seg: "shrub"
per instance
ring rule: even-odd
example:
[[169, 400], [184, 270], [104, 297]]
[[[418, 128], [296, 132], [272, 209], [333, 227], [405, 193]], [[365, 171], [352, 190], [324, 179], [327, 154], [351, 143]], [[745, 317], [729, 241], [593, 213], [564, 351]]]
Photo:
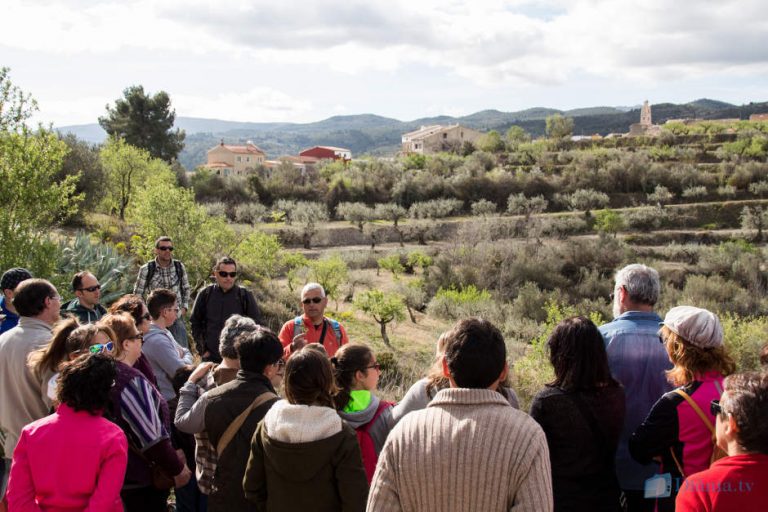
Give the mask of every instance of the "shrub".
[[226, 205], [222, 202], [213, 202], [209, 203], [205, 203], [204, 206], [206, 211], [209, 216], [214, 217], [220, 217], [225, 218], [227, 215], [227, 209]]
[[235, 220], [240, 223], [254, 225], [262, 221], [267, 217], [268, 212], [267, 207], [259, 203], [251, 202], [238, 205], [235, 209]]
[[495, 214], [497, 210], [496, 204], [491, 201], [483, 199], [472, 203], [471, 208], [472, 214], [476, 216], [480, 216], [484, 217]]
[[434, 297], [430, 302], [428, 306], [428, 312], [441, 318], [454, 320], [470, 316], [476, 316], [487, 309], [492, 303], [491, 293], [486, 290], [480, 290], [473, 285], [469, 285], [460, 289], [455, 287], [447, 289], [439, 289]]
[[693, 186], [687, 188], [683, 190], [682, 195], [683, 198], [692, 199], [696, 199], [701, 198], [707, 195], [707, 188], [704, 186]]

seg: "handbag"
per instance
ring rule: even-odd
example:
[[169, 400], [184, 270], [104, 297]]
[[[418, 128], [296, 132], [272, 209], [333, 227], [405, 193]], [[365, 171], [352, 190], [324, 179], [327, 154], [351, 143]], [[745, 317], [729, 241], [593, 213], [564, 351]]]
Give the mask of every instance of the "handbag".
[[167, 475], [155, 462], [151, 461], [130, 442], [128, 444], [131, 451], [144, 461], [150, 469], [151, 474], [152, 486], [156, 489], [166, 491], [175, 487], [175, 481], [173, 477]]

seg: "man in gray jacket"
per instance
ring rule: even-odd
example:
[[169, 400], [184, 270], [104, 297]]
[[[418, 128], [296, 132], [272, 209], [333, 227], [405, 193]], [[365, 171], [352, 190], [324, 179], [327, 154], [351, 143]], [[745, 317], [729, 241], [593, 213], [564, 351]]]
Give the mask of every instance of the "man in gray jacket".
[[[39, 279], [29, 279], [19, 284], [15, 291], [13, 305], [20, 317], [18, 325], [0, 336], [0, 428], [5, 434], [2, 440], [4, 458], [11, 459], [15, 447], [22, 428], [28, 424], [47, 415], [49, 411], [43, 398], [44, 389], [40, 381], [27, 366], [27, 358], [30, 353], [46, 345], [52, 337], [52, 327], [59, 319], [61, 304], [61, 299], [55, 287], [47, 280]], [[1, 482], [0, 497], [4, 491], [8, 471], [10, 471], [10, 459], [5, 461], [5, 473]]]

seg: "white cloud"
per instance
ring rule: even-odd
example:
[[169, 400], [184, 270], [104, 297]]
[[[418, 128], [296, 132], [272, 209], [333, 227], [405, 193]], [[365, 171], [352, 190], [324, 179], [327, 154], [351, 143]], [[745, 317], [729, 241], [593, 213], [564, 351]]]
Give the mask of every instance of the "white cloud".
[[174, 96], [173, 103], [177, 112], [183, 112], [183, 116], [221, 119], [246, 122], [256, 120], [260, 122], [302, 122], [309, 121], [308, 115], [312, 110], [312, 104], [309, 100], [292, 97], [280, 91], [264, 87], [257, 87], [244, 92], [234, 93], [225, 93], [212, 97], [179, 94]]

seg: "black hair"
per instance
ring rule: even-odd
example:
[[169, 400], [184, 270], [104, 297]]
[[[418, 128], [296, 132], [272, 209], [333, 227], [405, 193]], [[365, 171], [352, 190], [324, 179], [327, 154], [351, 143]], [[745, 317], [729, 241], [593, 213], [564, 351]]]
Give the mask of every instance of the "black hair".
[[501, 332], [489, 321], [478, 318], [470, 318], [459, 321], [446, 335], [446, 342], [445, 359], [451, 376], [458, 387], [486, 389], [499, 379], [505, 367], [506, 361], [506, 346]]
[[277, 336], [270, 330], [260, 326], [256, 331], [242, 335], [238, 339], [235, 344], [236, 349], [242, 370], [257, 373], [263, 373], [264, 369], [270, 364], [274, 364], [282, 358], [283, 354], [283, 348]]
[[161, 288], [152, 291], [147, 300], [147, 306], [150, 314], [153, 319], [157, 319], [161, 316], [162, 310], [173, 305], [177, 301], [177, 297], [176, 293], [170, 290]]
[[191, 374], [192, 374], [196, 367], [195, 365], [184, 365], [176, 370], [171, 380], [172, 387], [176, 396], [178, 397], [180, 392], [181, 387], [185, 384]]
[[612, 377], [608, 363], [604, 339], [595, 324], [589, 319], [583, 316], [575, 316], [561, 321], [554, 329], [547, 342], [550, 361], [554, 369], [555, 379], [550, 385], [566, 391], [585, 391], [607, 386], [615, 386], [619, 385]]
[[373, 352], [370, 347], [360, 344], [347, 344], [342, 346], [330, 360], [333, 365], [337, 391], [334, 397], [334, 402], [337, 410], [341, 410], [348, 404], [351, 397], [351, 388], [357, 371], [362, 371], [367, 374], [367, 368], [373, 360]]
[[116, 364], [113, 358], [105, 354], [84, 354], [65, 366], [60, 373], [57, 396], [58, 401], [72, 408], [76, 411], [86, 411], [94, 415], [100, 415], [107, 406], [110, 400], [110, 391], [116, 376]]
[[214, 266], [214, 271], [219, 270], [220, 266], [223, 265], [233, 265], [237, 268], [237, 264], [236, 261], [232, 258], [228, 256], [224, 256], [226, 257], [222, 257], [217, 260]]
[[83, 279], [88, 275], [92, 274], [88, 271], [81, 271], [76, 273], [73, 278], [71, 284], [72, 291], [79, 291], [81, 288]]
[[48, 281], [44, 279], [34, 278], [23, 281], [19, 284], [15, 291], [15, 295], [12, 302], [17, 311], [20, 316], [29, 317], [33, 317], [38, 315], [45, 310], [45, 298], [52, 298], [58, 295], [56, 288]]

